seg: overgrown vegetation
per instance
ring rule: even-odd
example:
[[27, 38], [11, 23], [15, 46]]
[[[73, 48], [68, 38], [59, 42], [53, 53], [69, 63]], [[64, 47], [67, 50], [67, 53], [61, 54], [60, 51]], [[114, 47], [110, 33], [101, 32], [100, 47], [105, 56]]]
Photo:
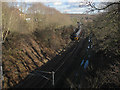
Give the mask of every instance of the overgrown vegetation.
[[[48, 61], [56, 55], [58, 50], [63, 48], [67, 46], [66, 45], [70, 43], [70, 39], [69, 36], [70, 34], [73, 30], [73, 26], [77, 20], [76, 18], [73, 18], [73, 23], [68, 15], [64, 15], [52, 8], [47, 7], [43, 5], [40, 3], [33, 3], [30, 8], [29, 7], [27, 11], [22, 8], [17, 8], [13, 2], [14, 6], [7, 3], [2, 3], [2, 37], [4, 42], [3, 43], [2, 48], [3, 50], [2, 55], [4, 74], [4, 88], [12, 87], [13, 86], [19, 83], [19, 81], [23, 80], [29, 73], [30, 72], [46, 63]], [[119, 19], [119, 13], [116, 6], [114, 4], [114, 8], [109, 8], [108, 11], [99, 15], [95, 15], [98, 17], [95, 17], [92, 23], [92, 19], [88, 24], [87, 20], [87, 16], [85, 16], [86, 20], [81, 17], [80, 19], [84, 25], [84, 29], [87, 35], [88, 33], [88, 36], [91, 32], [93, 34], [92, 38], [93, 48], [93, 54], [97, 55], [98, 58], [90, 61], [91, 62], [89, 67], [87, 71], [88, 71], [89, 75], [86, 74], [86, 79], [88, 82], [88, 87], [98, 88], [107, 87], [119, 87], [120, 85], [120, 77], [119, 79], [120, 73], [120, 63], [119, 59], [120, 53], [120, 33], [118, 25], [120, 24]], [[26, 6], [25, 4], [22, 5]], [[92, 17], [89, 18], [93, 19]]]
[[[52, 43], [58, 47], [59, 47], [60, 43], [58, 42], [60, 38], [62, 38], [60, 34], [59, 35], [60, 31], [62, 33], [64, 29], [71, 25], [72, 23], [69, 16], [64, 15], [59, 12], [56, 10], [52, 8], [47, 7], [43, 5], [40, 3], [33, 3], [30, 8], [28, 8], [27, 12], [24, 11], [24, 13], [19, 10], [24, 10], [19, 8], [18, 8], [11, 6], [7, 3], [3, 3], [2, 11], [2, 26], [3, 24], [2, 30], [2, 32], [4, 42], [9, 35], [11, 32], [11, 34], [16, 32], [17, 33], [28, 34], [32, 34], [39, 39], [41, 39], [41, 43], [42, 42], [48, 46], [50, 46], [49, 44], [52, 42], [48, 42], [52, 40], [55, 41]], [[53, 43], [55, 42], [57, 44], [55, 44]], [[69, 37], [68, 35], [67, 37]], [[62, 28], [63, 27], [65, 28]]]
[[13, 86], [17, 84], [26, 77], [29, 73], [30, 72], [46, 63], [46, 62], [50, 60], [58, 54], [57, 52], [61, 49], [62, 50], [69, 42], [70, 44], [70, 40], [69, 36], [72, 31], [72, 26], [70, 26], [72, 23], [69, 16], [64, 15], [52, 8], [47, 7], [43, 5], [40, 3], [32, 3], [31, 7], [26, 11], [22, 12], [25, 5], [23, 2], [22, 6], [23, 4], [22, 8], [18, 7], [16, 7], [17, 3], [11, 3], [3, 2], [2, 5], [2, 36], [3, 40], [2, 51], [2, 55], [4, 79], [4, 88], [8, 88]]
[[[119, 11], [117, 5], [115, 5], [110, 8], [109, 8], [107, 12], [101, 13], [103, 14], [97, 15], [97, 16], [93, 21], [93, 23], [89, 23], [88, 26], [88, 36], [91, 32], [92, 33], [93, 53], [92, 52], [93, 56], [95, 54], [97, 56], [94, 56], [90, 62], [91, 62], [91, 65], [89, 67], [89, 71], [88, 69], [89, 74], [90, 75], [86, 76], [88, 83], [89, 86], [87, 87], [98, 88], [106, 88], [110, 87], [114, 88], [116, 87], [120, 87], [120, 80], [119, 76], [120, 74], [119, 69], [120, 69], [119, 65], [120, 63], [119, 59], [120, 53], [120, 35], [119, 26], [120, 22], [118, 21], [119, 19]], [[93, 58], [96, 57], [97, 57], [98, 58]]]

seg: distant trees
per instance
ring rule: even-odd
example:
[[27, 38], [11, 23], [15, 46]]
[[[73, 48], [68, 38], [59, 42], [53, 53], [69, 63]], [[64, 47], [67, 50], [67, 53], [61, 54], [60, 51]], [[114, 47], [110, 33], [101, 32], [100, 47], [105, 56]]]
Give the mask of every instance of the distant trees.
[[[2, 27], [3, 25], [2, 31], [3, 41], [5, 42], [7, 37], [8, 37], [8, 41], [10, 41], [9, 39], [14, 33], [14, 35], [19, 34], [30, 34], [34, 37], [41, 43], [42, 43], [46, 46], [53, 49], [57, 49], [61, 47], [61, 45], [69, 42], [69, 40], [68, 38], [66, 42], [63, 36], [62, 38], [61, 36], [61, 32], [62, 33], [64, 29], [69, 28], [69, 32], [71, 32], [73, 30], [68, 26], [72, 25], [72, 22], [69, 16], [62, 14], [58, 11], [53, 8], [47, 7], [44, 5], [40, 3], [31, 3], [29, 8], [28, 6], [27, 8], [28, 3], [18, 3], [20, 4], [14, 3], [9, 3], [5, 2], [7, 3], [1, 3], [3, 4], [2, 7]], [[66, 33], [65, 39], [69, 37], [69, 33]], [[29, 20], [25, 20], [28, 19], [29, 17]], [[64, 40], [62, 40], [63, 38]], [[65, 28], [62, 28], [63, 27]], [[62, 42], [64, 43], [61, 43]]]
[[47, 26], [53, 26], [57, 27], [67, 25], [73, 24], [72, 23], [69, 17], [65, 15], [62, 14], [58, 11], [53, 8], [47, 7], [40, 3], [33, 3], [32, 5], [28, 10], [28, 14], [30, 14], [35, 18], [33, 18], [35, 22], [34, 22], [37, 28], [43, 28]]
[[[62, 14], [58, 11], [53, 8], [47, 7], [44, 5], [40, 3], [31, 3], [31, 5], [27, 10], [27, 3], [24, 3], [20, 2], [22, 3], [18, 2], [20, 3], [15, 2], [11, 3], [3, 2], [2, 5], [2, 37], [4, 42], [7, 36], [8, 36], [8, 32], [12, 32], [29, 33], [35, 31], [37, 29], [42, 30], [46, 28], [47, 27], [51, 28], [49, 29], [58, 28], [64, 26], [64, 25], [67, 26], [73, 23], [71, 21], [70, 19], [71, 18], [67, 16]], [[26, 21], [26, 18], [30, 18], [30, 20], [28, 21]], [[17, 6], [19, 3], [19, 7]]]

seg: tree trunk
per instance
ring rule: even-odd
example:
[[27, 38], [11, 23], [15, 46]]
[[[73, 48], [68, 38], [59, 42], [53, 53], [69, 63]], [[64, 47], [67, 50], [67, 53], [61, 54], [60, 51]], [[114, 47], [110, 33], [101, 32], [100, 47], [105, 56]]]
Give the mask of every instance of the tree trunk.
[[120, 5], [118, 3], [118, 28], [120, 33], [120, 28], [119, 24], [120, 18]]

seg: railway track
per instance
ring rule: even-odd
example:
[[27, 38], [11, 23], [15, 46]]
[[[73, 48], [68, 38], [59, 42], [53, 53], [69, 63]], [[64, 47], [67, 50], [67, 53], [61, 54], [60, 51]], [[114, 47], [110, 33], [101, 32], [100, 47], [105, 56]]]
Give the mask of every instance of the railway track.
[[[39, 68], [38, 68], [30, 73], [26, 78], [17, 85], [12, 88], [46, 88], [55, 87], [59, 87], [59, 82], [64, 79], [61, 79], [65, 76], [64, 75], [68, 70], [74, 62], [73, 56], [74, 57], [78, 52], [78, 50], [79, 52], [81, 48], [82, 50], [82, 46], [84, 42], [84, 39], [81, 39], [80, 42], [76, 42], [70, 47], [72, 48], [68, 48], [65, 52], [62, 52], [62, 54], [58, 56], [57, 56], [50, 61], [48, 62], [44, 65]], [[54, 72], [54, 87], [53, 84], [53, 77], [52, 72]]]

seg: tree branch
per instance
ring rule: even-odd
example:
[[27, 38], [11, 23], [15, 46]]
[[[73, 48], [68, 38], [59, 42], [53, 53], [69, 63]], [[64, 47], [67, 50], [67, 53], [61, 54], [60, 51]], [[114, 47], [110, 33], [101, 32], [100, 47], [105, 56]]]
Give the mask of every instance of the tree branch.
[[120, 4], [120, 1], [118, 2], [111, 3], [105, 7], [101, 8], [98, 8], [94, 6], [96, 5], [92, 5], [89, 1], [89, 4], [87, 4], [96, 10], [103, 10], [111, 6], [116, 4]]

